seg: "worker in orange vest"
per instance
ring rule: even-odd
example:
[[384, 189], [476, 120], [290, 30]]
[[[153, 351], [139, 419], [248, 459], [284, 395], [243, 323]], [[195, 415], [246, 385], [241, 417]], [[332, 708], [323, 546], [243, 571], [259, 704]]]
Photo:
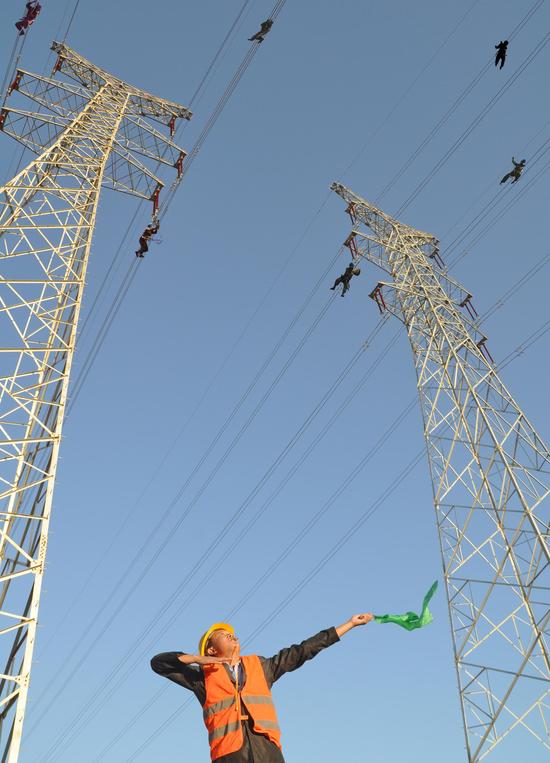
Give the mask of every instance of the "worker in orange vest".
[[339, 641], [342, 636], [355, 627], [367, 624], [374, 616], [368, 613], [353, 616], [342, 625], [324, 630], [299, 644], [283, 649], [269, 659], [255, 655], [240, 655], [240, 644], [232, 626], [226, 623], [215, 623], [201, 637], [197, 655], [178, 652], [161, 653], [152, 658], [151, 667], [157, 673], [193, 692], [203, 708], [203, 718], [208, 732], [211, 760], [220, 763], [284, 763], [281, 745], [281, 735], [271, 693], [271, 686], [283, 675], [300, 667], [324, 649]]

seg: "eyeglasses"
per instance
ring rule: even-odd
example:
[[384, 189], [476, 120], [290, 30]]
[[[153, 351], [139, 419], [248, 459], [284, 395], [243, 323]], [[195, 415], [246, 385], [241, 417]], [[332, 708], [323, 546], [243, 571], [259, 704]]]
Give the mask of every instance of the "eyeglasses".
[[239, 640], [237, 636], [227, 631], [223, 631], [215, 631], [215, 634], [212, 634], [206, 645], [206, 650], [211, 644], [212, 638], [214, 635], [222, 637], [229, 640], [229, 641], [233, 641], [237, 642]]

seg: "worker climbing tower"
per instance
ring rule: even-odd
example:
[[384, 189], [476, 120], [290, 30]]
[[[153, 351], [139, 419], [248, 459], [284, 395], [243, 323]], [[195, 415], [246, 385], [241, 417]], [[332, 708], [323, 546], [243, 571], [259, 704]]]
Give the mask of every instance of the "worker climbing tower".
[[540, 761], [550, 748], [550, 563], [549, 540], [550, 508], [550, 453], [501, 381], [478, 328], [470, 294], [442, 269], [436, 238], [398, 222], [337, 182], [331, 188], [347, 202], [353, 230], [345, 242], [356, 261], [364, 258], [388, 273], [392, 280], [378, 283], [371, 294], [381, 311], [389, 311], [404, 323], [413, 349], [446, 586], [468, 761], [474, 763], [486, 758], [504, 763], [515, 758], [506, 747], [522, 733], [522, 760]]
[[[0, 481], [0, 763], [15, 763], [18, 759], [31, 667], [57, 463], [69, 381], [91, 242], [102, 185], [149, 200], [156, 214], [163, 183], [156, 173], [162, 165], [172, 166], [181, 178], [185, 153], [172, 140], [176, 120], [192, 117], [188, 109], [135, 88], [100, 69], [63, 44], [52, 43], [58, 58], [51, 78], [17, 70], [7, 94], [20, 99], [27, 109], [6, 107], [0, 111], [0, 128], [39, 155], [0, 190]], [[52, 78], [60, 72], [69, 82]]]

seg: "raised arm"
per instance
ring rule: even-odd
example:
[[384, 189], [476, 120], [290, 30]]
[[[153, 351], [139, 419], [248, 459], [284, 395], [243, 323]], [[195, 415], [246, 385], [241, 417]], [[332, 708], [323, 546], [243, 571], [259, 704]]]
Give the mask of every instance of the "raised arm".
[[159, 653], [150, 660], [152, 670], [158, 674], [191, 691], [196, 695], [198, 700], [203, 703], [206, 697], [203, 672], [197, 666], [219, 662], [229, 661], [222, 658], [212, 657], [204, 657], [178, 652]]
[[302, 642], [283, 649], [271, 658], [261, 658], [263, 667], [267, 680], [270, 685], [279, 679], [284, 674], [295, 670], [302, 666], [305, 662], [314, 658], [324, 649], [338, 642], [343, 635], [356, 626], [365, 624], [374, 618], [370, 613], [369, 614], [355, 615], [342, 625], [323, 630], [314, 636]]
[[374, 615], [370, 613], [365, 613], [361, 614], [354, 615], [347, 621], [335, 629], [340, 639], [345, 633], [358, 626], [365, 625], [374, 619]]

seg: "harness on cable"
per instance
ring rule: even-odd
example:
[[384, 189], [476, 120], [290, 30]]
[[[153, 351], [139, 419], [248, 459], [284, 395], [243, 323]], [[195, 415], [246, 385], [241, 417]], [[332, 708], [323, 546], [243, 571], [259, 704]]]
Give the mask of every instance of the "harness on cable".
[[160, 222], [155, 216], [152, 221], [144, 230], [139, 239], [140, 248], [135, 253], [137, 257], [143, 258], [145, 253], [148, 251], [148, 245], [154, 235], [159, 232]]
[[432, 622], [433, 616], [429, 610], [428, 605], [438, 586], [438, 581], [436, 580], [427, 593], [424, 598], [420, 615], [411, 611], [401, 615], [393, 615], [389, 614], [381, 615], [374, 615], [374, 621], [380, 623], [394, 623], [410, 631], [420, 628]]
[[261, 43], [269, 32], [274, 23], [272, 19], [267, 19], [261, 23], [259, 31], [254, 34], [251, 38], [247, 38], [252, 42], [256, 42]]
[[20, 36], [24, 35], [29, 26], [37, 19], [42, 7], [38, 0], [31, 0], [27, 2], [25, 7], [26, 11], [24, 16], [19, 21], [14, 24], [19, 31]]
[[504, 176], [500, 182], [500, 184], [504, 184], [512, 177], [512, 184], [518, 181], [521, 175], [526, 164], [526, 160], [522, 159], [520, 162], [516, 162], [514, 157], [512, 157], [513, 169]]
[[329, 288], [334, 291], [338, 285], [342, 284], [343, 287], [341, 295], [343, 298], [350, 287], [350, 282], [353, 276], [359, 276], [361, 271], [359, 267], [352, 261], [347, 267], [342, 275], [339, 276], [335, 281], [332, 287]]

